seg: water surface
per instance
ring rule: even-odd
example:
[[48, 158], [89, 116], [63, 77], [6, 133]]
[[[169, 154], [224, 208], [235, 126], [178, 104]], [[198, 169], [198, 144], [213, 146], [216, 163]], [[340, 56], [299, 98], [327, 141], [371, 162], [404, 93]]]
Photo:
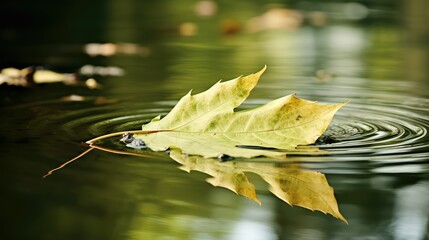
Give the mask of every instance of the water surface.
[[[103, 85], [103, 89], [89, 89], [83, 85], [44, 84], [30, 88], [0, 86], [1, 138], [2, 239], [347, 239], [428, 239], [429, 227], [429, 119], [427, 42], [418, 40], [424, 30], [416, 19], [412, 28], [400, 19], [411, 13], [399, 6], [384, 5], [376, 1], [367, 5], [370, 15], [360, 20], [342, 19], [319, 5], [291, 5], [290, 9], [299, 11], [304, 19], [298, 26], [252, 32], [245, 29], [246, 21], [269, 11], [258, 3], [218, 4], [218, 13], [211, 17], [199, 17], [192, 5], [169, 4], [147, 5], [128, 2], [110, 1], [87, 7], [93, 14], [84, 14], [74, 22], [74, 17], [80, 8], [68, 6], [68, 16], [53, 15], [59, 23], [40, 20], [40, 13], [30, 11], [27, 5], [19, 6], [19, 12], [29, 13], [36, 21], [25, 25], [11, 23], [2, 31], [1, 67], [43, 66], [61, 72], [79, 72], [84, 65], [121, 68], [123, 74], [95, 71], [93, 77]], [[352, 102], [338, 112], [327, 132], [316, 144], [325, 153], [318, 155], [292, 155], [288, 157], [303, 168], [323, 172], [333, 188], [341, 212], [348, 221], [349, 226], [330, 216], [297, 207], [292, 208], [269, 192], [265, 183], [255, 175], [250, 177], [256, 186], [262, 206], [225, 189], [215, 188], [204, 181], [208, 176], [199, 172], [186, 173], [164, 153], [156, 153], [146, 157], [126, 156], [99, 151], [93, 151], [49, 177], [42, 180], [44, 174], [85, 150], [81, 143], [91, 138], [111, 132], [136, 129], [155, 116], [167, 114], [178, 99], [192, 89], [195, 93], [205, 90], [221, 78], [225, 80], [257, 71], [267, 63], [268, 69], [252, 94], [241, 108], [251, 108], [294, 92], [300, 97], [325, 103]], [[115, 51], [103, 56], [88, 47], [112, 42]], [[180, 31], [180, 24], [185, 22], [195, 23], [199, 30], [190, 36]], [[310, 18], [315, 10], [327, 14], [329, 20], [321, 25]], [[67, 23], [74, 27], [64, 37], [59, 27]], [[75, 94], [84, 97], [78, 101], [66, 97]], [[162, 9], [159, 17], [154, 13], [154, 9]], [[120, 144], [113, 141], [115, 148], [124, 149]], [[134, 13], [138, 6], [142, 14]], [[18, 5], [9, 4], [10, 9]]]

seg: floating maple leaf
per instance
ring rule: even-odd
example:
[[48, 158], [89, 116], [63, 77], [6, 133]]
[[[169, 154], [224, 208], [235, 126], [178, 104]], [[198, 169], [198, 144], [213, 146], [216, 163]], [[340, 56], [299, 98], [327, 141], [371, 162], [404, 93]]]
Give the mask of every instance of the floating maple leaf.
[[[265, 67], [257, 73], [224, 82], [218, 82], [207, 91], [194, 95], [190, 92], [182, 98], [170, 112], [163, 118], [157, 116], [149, 123], [143, 126], [141, 132], [136, 134], [136, 138], [143, 140], [148, 147], [155, 151], [163, 151], [171, 147], [180, 148], [184, 153], [203, 156], [207, 158], [214, 157], [224, 154], [235, 157], [244, 157], [248, 158], [259, 156], [284, 157], [284, 153], [280, 151], [271, 151], [262, 148], [273, 148], [287, 150], [293, 150], [300, 145], [306, 145], [314, 143], [317, 139], [328, 127], [335, 113], [346, 103], [327, 105], [301, 99], [292, 94], [272, 101], [255, 109], [239, 111], [234, 111], [249, 95], [251, 91], [256, 85], [260, 77], [267, 67]], [[261, 148], [241, 148], [236, 146], [256, 146]]]

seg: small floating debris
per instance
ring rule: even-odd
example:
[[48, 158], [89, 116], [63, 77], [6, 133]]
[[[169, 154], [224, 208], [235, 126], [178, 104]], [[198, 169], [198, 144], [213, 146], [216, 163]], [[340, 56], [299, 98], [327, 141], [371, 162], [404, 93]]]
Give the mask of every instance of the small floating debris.
[[139, 45], [134, 43], [89, 43], [84, 45], [83, 52], [92, 57], [100, 56], [109, 57], [120, 54], [123, 55], [139, 55], [145, 57], [150, 54], [150, 49]]
[[94, 103], [96, 105], [103, 105], [116, 103], [117, 101], [118, 100], [109, 98], [101, 96], [100, 96], [95, 98]]
[[181, 24], [180, 23], [179, 29], [179, 33], [183, 36], [192, 36], [196, 35], [198, 31], [198, 27], [195, 23], [191, 22], [185, 22]]
[[90, 78], [85, 81], [85, 85], [90, 89], [101, 89], [102, 87], [102, 85], [95, 80], [96, 79]]
[[145, 149], [149, 148], [147, 146], [141, 139], [137, 138], [134, 137], [133, 134], [129, 133], [124, 133], [119, 141], [125, 143], [127, 147], [135, 149]]
[[318, 80], [323, 81], [328, 81], [332, 80], [335, 76], [336, 75], [328, 71], [321, 69], [319, 70], [317, 70], [315, 74], [315, 78]]
[[126, 144], [127, 147], [137, 149], [146, 149], [148, 148], [144, 142], [140, 139], [139, 138], [135, 138], [130, 142], [132, 143]]
[[61, 100], [68, 102], [81, 102], [85, 100], [86, 98], [84, 96], [72, 94], [73, 95], [66, 96], [61, 98]]
[[115, 103], [118, 102], [114, 99], [112, 99], [101, 96], [85, 96], [74, 94], [70, 94], [72, 95], [65, 96], [61, 98], [61, 101], [68, 102], [82, 102], [86, 101], [87, 102], [91, 102], [95, 105], [103, 105]]
[[226, 154], [221, 154], [218, 156], [218, 160], [221, 162], [229, 161], [234, 159], [234, 158]]
[[48, 70], [40, 69], [42, 70], [35, 70], [33, 76], [34, 83], [38, 84], [45, 83], [53, 83], [62, 82], [68, 85], [72, 85], [77, 83], [78, 82], [77, 75], [73, 73], [60, 73]]
[[115, 76], [117, 77], [122, 76], [124, 75], [124, 71], [122, 68], [115, 66], [100, 66], [88, 65], [90, 64], [82, 66], [79, 70], [79, 73], [82, 75], [91, 75], [110, 76]]
[[1, 70], [0, 75], [0, 85], [3, 84], [15, 86], [29, 87], [37, 84], [48, 83], [53, 83], [62, 82], [68, 85], [76, 84], [78, 81], [76, 74], [70, 73], [58, 73], [53, 71], [32, 67], [28, 67], [23, 69], [9, 68], [5, 68]]
[[122, 138], [118, 141], [125, 143], [131, 143], [135, 138], [134, 139], [133, 134], [128, 133], [124, 133], [122, 136]]
[[23, 69], [11, 68], [5, 68], [0, 71], [0, 85], [14, 86], [27, 87], [31, 87], [39, 84], [43, 84], [62, 83], [66, 85], [84, 85], [91, 89], [98, 89], [102, 87], [102, 85], [94, 79], [90, 78], [85, 81], [79, 79], [80, 74], [76, 73], [62, 73], [44, 69], [41, 67], [28, 67]]

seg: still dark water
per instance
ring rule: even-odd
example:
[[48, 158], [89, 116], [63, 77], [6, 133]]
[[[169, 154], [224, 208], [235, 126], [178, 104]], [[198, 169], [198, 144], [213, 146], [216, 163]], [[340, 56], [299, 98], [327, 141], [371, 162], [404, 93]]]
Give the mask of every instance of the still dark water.
[[[206, 1], [139, 3], [132, 1], [95, 1], [88, 5], [80, 1], [65, 6], [19, 2], [7, 3], [1, 30], [1, 68], [39, 66], [60, 72], [79, 72], [82, 79], [94, 78], [103, 88], [90, 89], [83, 84], [70, 86], [61, 83], [43, 84], [28, 88], [0, 85], [1, 217], [0, 239], [319, 239], [429, 239], [429, 233], [429, 50], [426, 19], [422, 9], [429, 8], [424, 0], [397, 6], [380, 0], [369, 3], [341, 3], [323, 4], [316, 2], [262, 4], [257, 1], [229, 3]], [[288, 158], [302, 167], [324, 173], [335, 193], [339, 208], [349, 225], [328, 215], [288, 205], [269, 192], [266, 184], [256, 176], [250, 176], [256, 187], [262, 206], [222, 188], [216, 188], [204, 181], [209, 176], [196, 172], [186, 173], [164, 153], [153, 153], [147, 157], [125, 156], [99, 151], [94, 151], [43, 180], [44, 174], [85, 150], [80, 143], [97, 136], [111, 132], [138, 129], [151, 118], [168, 113], [178, 99], [192, 89], [194, 93], [205, 90], [220, 79], [229, 79], [258, 71], [265, 64], [269, 65], [267, 71], [243, 108], [251, 108], [294, 92], [300, 97], [325, 103], [352, 102], [339, 111], [328, 130], [316, 145], [326, 152], [320, 155], [293, 155]], [[274, 168], [284, 165], [263, 159]], [[114, 140], [112, 144], [119, 149], [125, 149]]]

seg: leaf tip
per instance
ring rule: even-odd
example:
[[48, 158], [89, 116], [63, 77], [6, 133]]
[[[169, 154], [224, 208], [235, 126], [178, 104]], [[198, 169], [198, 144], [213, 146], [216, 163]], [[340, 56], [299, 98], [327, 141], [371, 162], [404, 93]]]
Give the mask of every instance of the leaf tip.
[[[255, 80], [255, 82], [257, 82], [262, 74], [266, 71], [267, 67], [267, 65], [263, 65], [265, 66], [260, 70], [257, 72], [244, 77], [245, 78], [251, 78]], [[243, 77], [238, 77], [241, 78]]]
[[263, 68], [261, 70], [254, 74], [261, 76], [259, 75], [261, 75], [266, 71], [267, 67], [266, 63]]
[[342, 213], [338, 213], [337, 217], [336, 215], [335, 217], [336, 217], [340, 220], [347, 224], [348, 225], [349, 225], [348, 221], [340, 214]]
[[348, 104], [353, 100], [349, 100], [347, 101], [342, 103], [343, 106]]
[[336, 110], [338, 110], [351, 102], [351, 100], [348, 100], [348, 101], [336, 104], [332, 105], [335, 106]]

